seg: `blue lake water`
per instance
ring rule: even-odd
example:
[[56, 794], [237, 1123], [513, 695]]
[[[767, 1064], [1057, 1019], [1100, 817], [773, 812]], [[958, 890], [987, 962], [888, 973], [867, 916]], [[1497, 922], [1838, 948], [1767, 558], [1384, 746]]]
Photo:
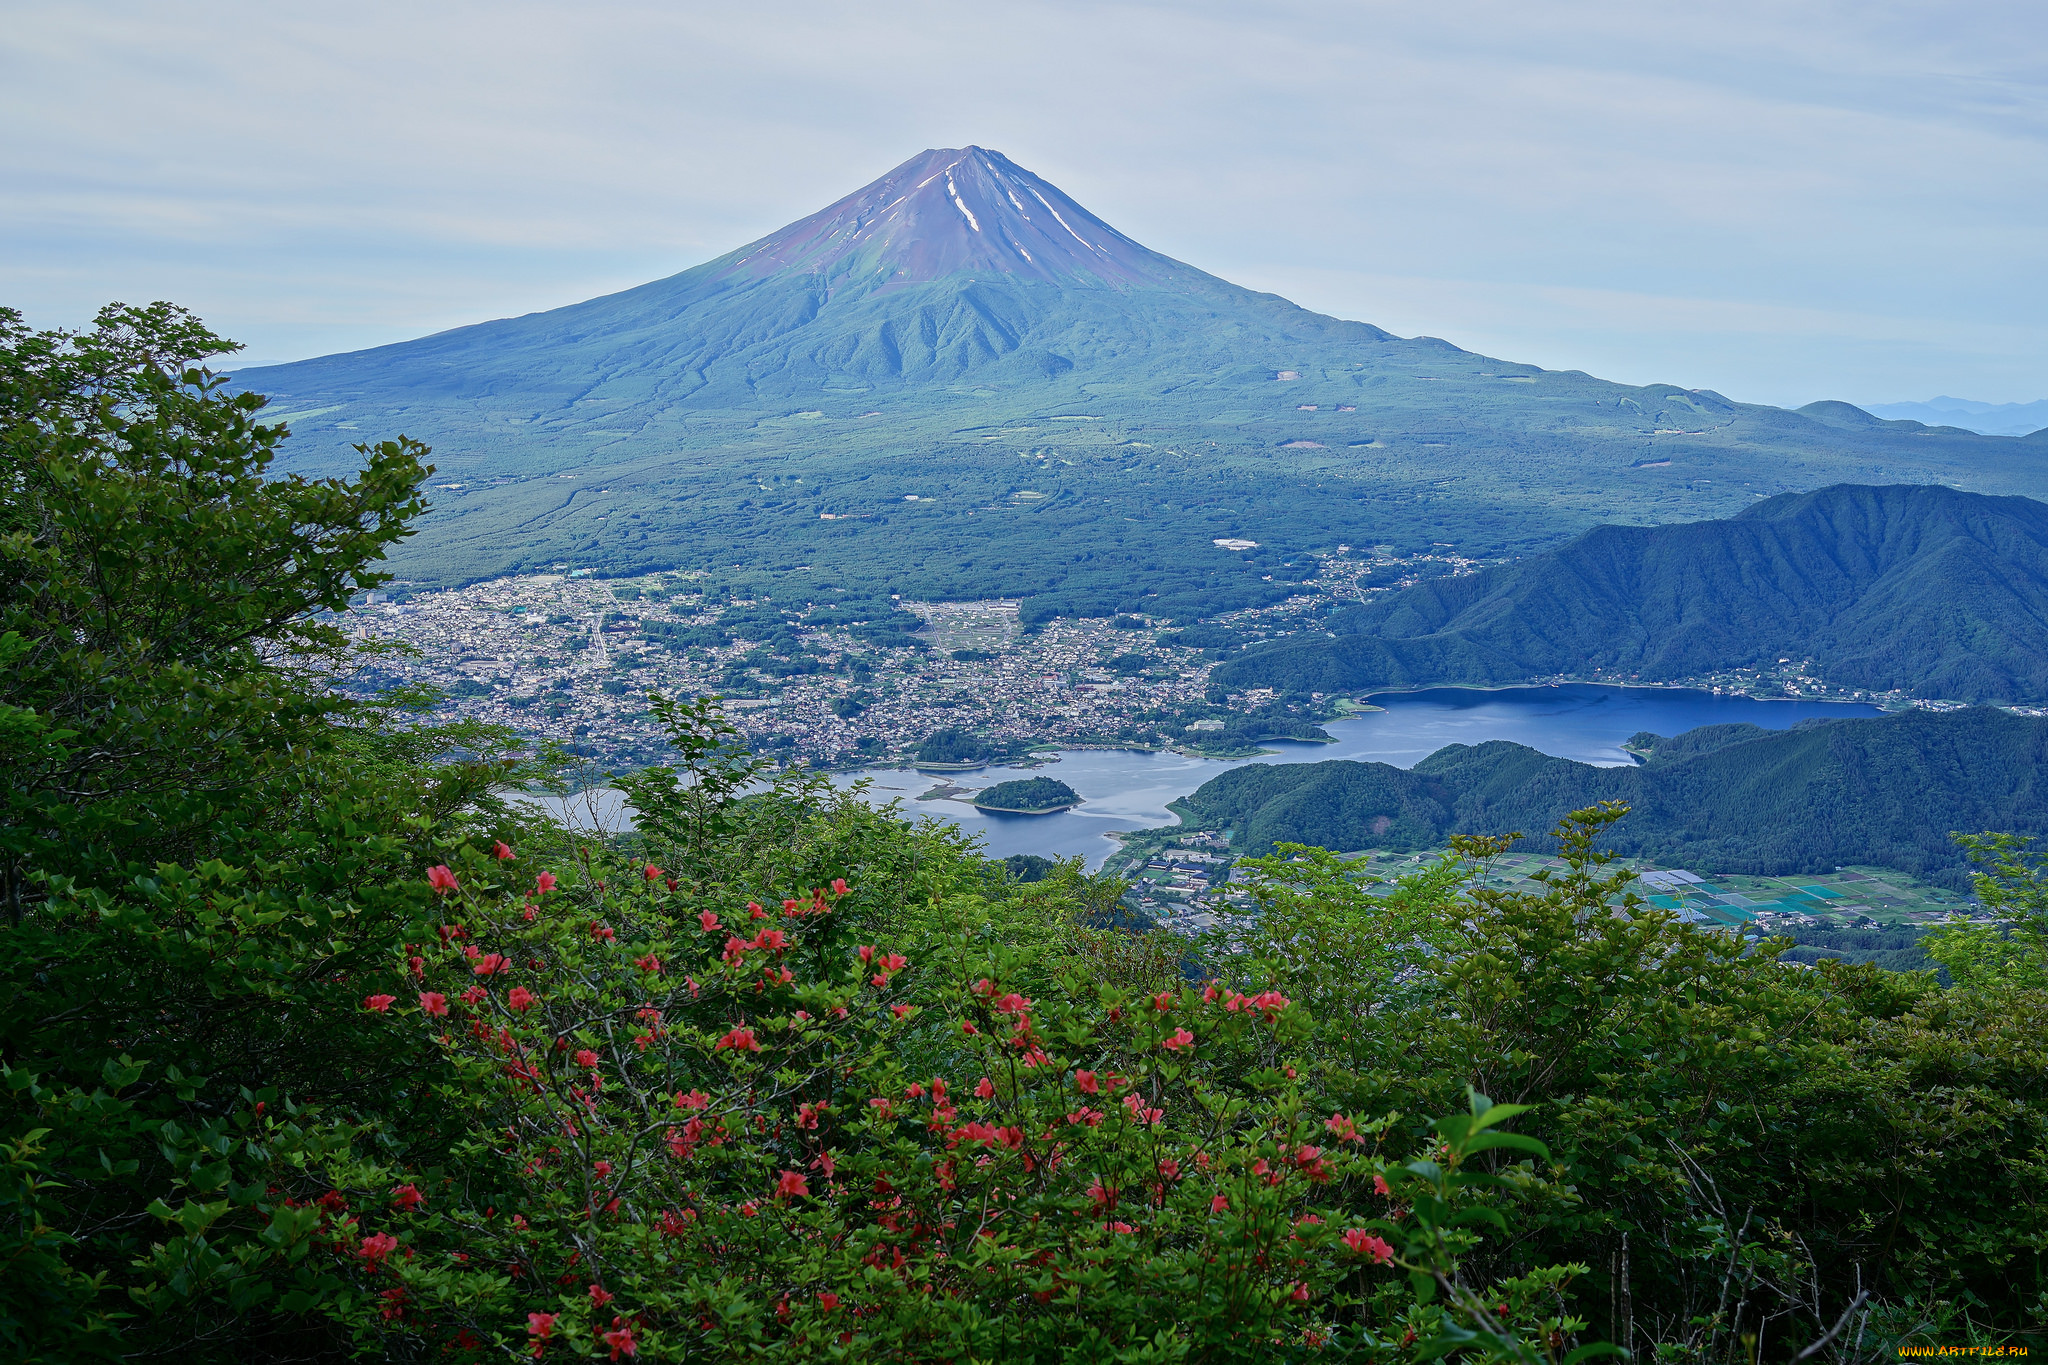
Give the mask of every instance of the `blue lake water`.
[[[1603, 766], [1633, 762], [1619, 745], [1639, 730], [1670, 736], [1704, 725], [1743, 722], [1780, 730], [1806, 718], [1878, 715], [1871, 705], [1790, 700], [1767, 701], [1688, 690], [1566, 684], [1487, 691], [1449, 688], [1377, 696], [1371, 699], [1385, 710], [1325, 725], [1335, 744], [1272, 742], [1275, 752], [1248, 759], [1222, 760], [1110, 750], [1064, 751], [1057, 762], [1031, 769], [1003, 766], [938, 778], [905, 768], [834, 775], [835, 786], [867, 779], [870, 800], [901, 800], [905, 814], [941, 817], [980, 834], [988, 857], [1027, 853], [1061, 857], [1083, 856], [1093, 869], [1117, 847], [1107, 834], [1174, 823], [1165, 803], [1191, 792], [1221, 772], [1249, 763], [1297, 763], [1351, 758], [1409, 767], [1446, 745], [1508, 740], [1560, 757]], [[1083, 798], [1082, 805], [1062, 813], [1038, 816], [985, 815], [961, 800], [915, 800], [941, 780], [976, 789], [1027, 774], [1062, 780]]]

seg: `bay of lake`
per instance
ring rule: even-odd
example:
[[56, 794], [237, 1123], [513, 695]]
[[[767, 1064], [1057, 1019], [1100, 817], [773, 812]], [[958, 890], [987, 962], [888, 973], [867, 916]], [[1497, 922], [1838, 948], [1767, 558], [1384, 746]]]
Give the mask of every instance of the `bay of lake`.
[[[1324, 724], [1335, 743], [1268, 742], [1271, 754], [1228, 760], [1117, 750], [1069, 750], [1039, 767], [998, 766], [937, 777], [902, 768], [833, 775], [834, 784], [843, 788], [865, 779], [873, 802], [901, 801], [904, 815], [941, 817], [981, 835], [987, 857], [1032, 853], [1053, 857], [1083, 856], [1091, 869], [1099, 866], [1117, 847], [1108, 834], [1175, 823], [1165, 805], [1225, 771], [1249, 763], [1298, 763], [1345, 759], [1385, 762], [1405, 769], [1446, 745], [1508, 740], [1557, 756], [1606, 767], [1632, 762], [1620, 745], [1639, 730], [1670, 736], [1704, 725], [1744, 722], [1781, 730], [1805, 718], [1881, 715], [1874, 705], [1796, 700], [1761, 700], [1694, 690], [1563, 684], [1493, 690], [1445, 688], [1372, 697], [1384, 710]], [[1064, 782], [1083, 797], [1080, 807], [1040, 816], [983, 814], [961, 800], [916, 800], [941, 780], [977, 790], [1011, 778], [1041, 774]]]

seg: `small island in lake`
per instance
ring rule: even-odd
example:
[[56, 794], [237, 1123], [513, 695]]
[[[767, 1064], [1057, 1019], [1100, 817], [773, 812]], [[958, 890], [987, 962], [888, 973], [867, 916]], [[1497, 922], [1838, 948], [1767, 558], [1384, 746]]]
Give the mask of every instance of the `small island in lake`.
[[978, 810], [1003, 813], [1044, 814], [1066, 809], [1078, 804], [1081, 799], [1075, 791], [1064, 783], [1045, 777], [1005, 781], [984, 789], [970, 799]]

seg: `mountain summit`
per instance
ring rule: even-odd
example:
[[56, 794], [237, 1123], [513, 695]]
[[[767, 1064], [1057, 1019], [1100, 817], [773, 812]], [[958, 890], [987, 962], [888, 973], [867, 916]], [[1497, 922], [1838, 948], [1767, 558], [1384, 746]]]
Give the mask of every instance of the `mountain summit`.
[[1846, 482], [1952, 482], [1990, 492], [2048, 493], [2033, 446], [1951, 430], [1821, 419], [1669, 385], [1630, 386], [1479, 356], [1430, 337], [1405, 339], [1236, 285], [1144, 247], [1000, 152], [970, 146], [922, 152], [855, 193], [737, 250], [666, 278], [559, 309], [465, 326], [409, 342], [235, 374], [293, 427], [287, 465], [319, 474], [354, 465], [353, 442], [403, 431], [434, 446], [437, 506], [394, 563], [410, 579], [447, 582], [562, 564], [614, 572], [689, 566], [788, 568], [827, 581], [935, 597], [1024, 596], [1028, 615], [1139, 609], [1180, 617], [1283, 598], [1327, 546], [1456, 544], [1478, 552], [1543, 548], [1603, 520], [1660, 522], [1730, 514], [1760, 494]]
[[998, 153], [970, 145], [966, 148], [927, 150], [853, 194], [717, 262], [708, 277], [723, 282], [750, 281], [787, 271], [818, 277], [830, 290], [874, 290], [985, 272], [1069, 286], [1094, 284], [1186, 286], [1221, 282], [1152, 251], [1120, 233], [1049, 183]]

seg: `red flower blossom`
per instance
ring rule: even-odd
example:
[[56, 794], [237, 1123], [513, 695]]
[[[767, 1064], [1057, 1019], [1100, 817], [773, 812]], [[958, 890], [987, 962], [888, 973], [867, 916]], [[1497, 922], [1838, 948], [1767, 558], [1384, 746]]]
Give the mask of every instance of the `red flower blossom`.
[[729, 1048], [739, 1050], [757, 1052], [761, 1050], [752, 1029], [744, 1027], [735, 1027], [714, 1045], [714, 1051]]
[[807, 1197], [811, 1194], [805, 1177], [796, 1171], [783, 1170], [777, 1183], [776, 1193], [778, 1197]]
[[1386, 1265], [1392, 1260], [1393, 1252], [1391, 1245], [1381, 1238], [1362, 1229], [1353, 1228], [1343, 1234], [1343, 1242], [1353, 1253], [1367, 1256], [1377, 1265]]
[[509, 973], [512, 967], [511, 959], [497, 953], [482, 954], [476, 961], [473, 970], [476, 975], [481, 976]]
[[556, 877], [551, 872], [543, 871], [536, 876], [536, 893], [543, 894], [553, 891], [558, 885]]
[[1170, 991], [1162, 990], [1154, 996], [1151, 1003], [1155, 1011], [1164, 1012], [1170, 1009], [1174, 1002], [1174, 994]]
[[908, 1004], [898, 1003], [890, 1006], [892, 1014], [897, 1018], [903, 1018], [913, 1012], [914, 1007]]
[[876, 951], [874, 945], [860, 945], [857, 950], [859, 959], [863, 964], [872, 962]]
[[674, 1103], [677, 1108], [689, 1110], [702, 1110], [708, 1107], [710, 1101], [708, 1096], [697, 1089], [686, 1093], [680, 1092], [675, 1096]]
[[755, 949], [765, 949], [780, 954], [787, 945], [786, 935], [780, 929], [762, 928], [748, 947]]
[[635, 959], [635, 965], [642, 970], [659, 973], [661, 969], [660, 961], [655, 954], [651, 953]]
[[1075, 1075], [1075, 1082], [1078, 1090], [1084, 1093], [1091, 1094], [1099, 1094], [1099, 1086], [1096, 1073], [1086, 1070], [1076, 1070]]
[[362, 1260], [373, 1265], [386, 1259], [399, 1245], [397, 1238], [389, 1234], [376, 1234], [362, 1238], [358, 1254]]
[[493, 847], [493, 856], [501, 861], [513, 860], [515, 855], [511, 847], [501, 841], [495, 841]]
[[590, 1284], [587, 1290], [594, 1307], [601, 1307], [614, 1300], [615, 1295], [596, 1284]]
[[422, 977], [424, 973], [424, 958], [416, 955], [408, 959], [409, 970], [416, 977]]
[[718, 917], [714, 912], [706, 910], [701, 912], [698, 917], [704, 932], [718, 932], [722, 927]]
[[652, 863], [644, 865], [643, 874], [645, 879], [650, 882], [656, 881], [664, 875], [661, 869]]
[[1391, 1198], [1391, 1190], [1383, 1174], [1376, 1173], [1373, 1180], [1374, 1191], [1381, 1196]]
[[1213, 1213], [1221, 1213], [1227, 1211], [1229, 1207], [1229, 1200], [1227, 1196], [1219, 1194], [1212, 1199], [1211, 1208]]
[[445, 894], [459, 890], [456, 877], [446, 865], [438, 865], [428, 870], [427, 879], [432, 890], [437, 894]]
[[462, 993], [461, 997], [465, 1003], [475, 1006], [487, 998], [487, 991], [480, 985], [473, 985]]
[[600, 1334], [600, 1340], [611, 1349], [609, 1359], [616, 1361], [621, 1355], [632, 1356], [637, 1355], [637, 1345], [630, 1326], [623, 1323], [622, 1319], [615, 1317], [614, 1321], [616, 1325], [613, 1329]]
[[1173, 1035], [1162, 1041], [1162, 1046], [1170, 1050], [1177, 1051], [1190, 1045], [1195, 1042], [1195, 1036], [1185, 1028], [1177, 1028]]
[[537, 997], [524, 986], [514, 986], [508, 994], [506, 1002], [509, 1008], [516, 1012], [523, 1012], [537, 1003]]
[[1310, 1297], [1310, 1292], [1304, 1283], [1296, 1282], [1292, 1287], [1289, 1298], [1298, 1302], [1306, 1302]]
[[424, 1202], [424, 1197], [413, 1182], [395, 1186], [392, 1192], [392, 1203], [400, 1208], [409, 1209], [420, 1207]]
[[974, 994], [984, 997], [990, 997], [994, 995], [996, 988], [991, 979], [985, 977], [978, 980], [971, 988]]
[[984, 1100], [993, 1099], [995, 1091], [992, 1081], [985, 1076], [980, 1079], [974, 1092], [977, 1098]]
[[528, 1314], [528, 1333], [543, 1342], [552, 1336], [557, 1315], [552, 1313], [534, 1312]]
[[377, 994], [366, 997], [364, 1001], [364, 1006], [367, 1010], [380, 1013], [388, 1012], [390, 1005], [395, 1001], [396, 997], [388, 994]]
[[884, 971], [892, 973], [900, 971], [909, 965], [907, 959], [899, 954], [891, 953], [882, 958], [881, 965]]
[[819, 1306], [826, 1311], [831, 1311], [839, 1306], [840, 1301], [837, 1295], [829, 1291], [819, 1293], [818, 1299]]
[[590, 927], [590, 935], [594, 940], [603, 941], [616, 941], [616, 931], [601, 922], [593, 921]]
[[1338, 1112], [1325, 1122], [1326, 1129], [1340, 1140], [1362, 1140], [1356, 1130], [1355, 1121]]

